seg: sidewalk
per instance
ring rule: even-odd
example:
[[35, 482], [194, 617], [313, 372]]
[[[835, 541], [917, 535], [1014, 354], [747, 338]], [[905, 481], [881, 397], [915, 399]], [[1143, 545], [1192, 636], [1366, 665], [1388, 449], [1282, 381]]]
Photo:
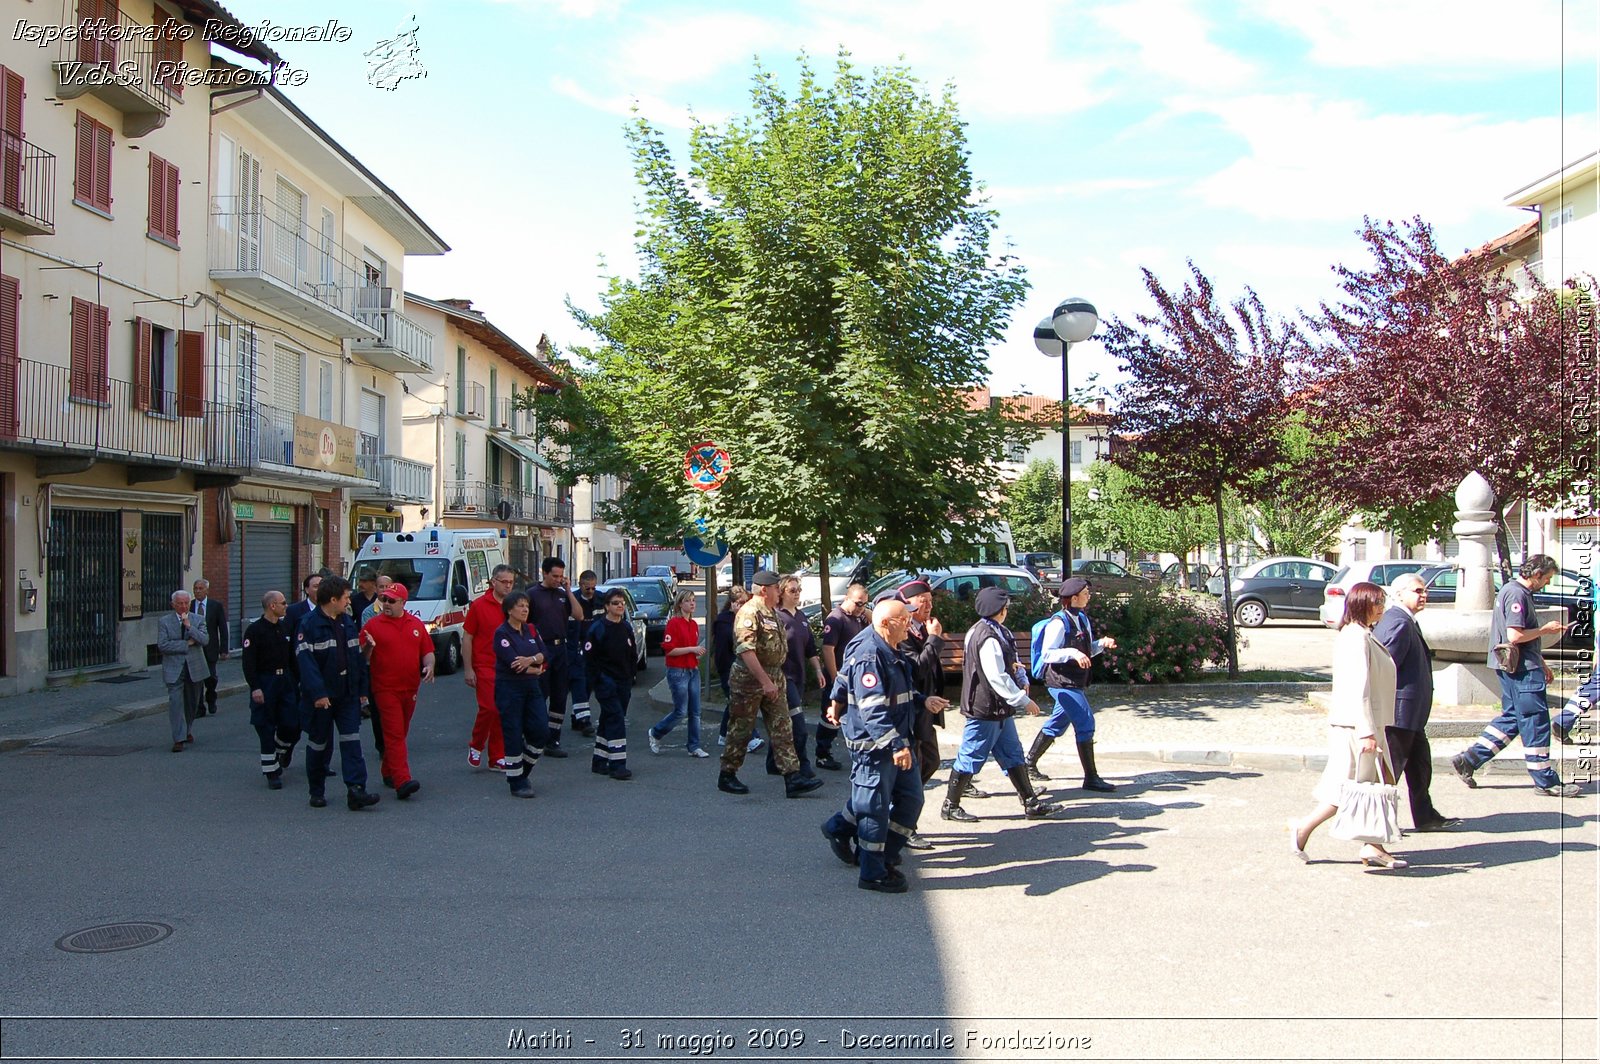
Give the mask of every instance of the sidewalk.
[[[159, 667], [117, 676], [110, 681], [89, 681], [11, 696], [0, 700], [0, 752], [10, 751], [139, 717], [167, 713], [168, 699]], [[218, 700], [244, 691], [245, 687], [237, 654], [218, 664]]]

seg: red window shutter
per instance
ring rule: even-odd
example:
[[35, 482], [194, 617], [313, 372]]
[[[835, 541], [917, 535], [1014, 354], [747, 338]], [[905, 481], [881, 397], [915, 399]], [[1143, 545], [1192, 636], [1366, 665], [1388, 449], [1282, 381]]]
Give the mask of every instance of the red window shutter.
[[20, 308], [19, 285], [15, 278], [0, 275], [0, 438], [15, 438], [19, 430], [17, 406], [18, 396], [17, 390], [19, 366], [19, 337], [18, 316]]
[[71, 320], [70, 380], [69, 387], [70, 395], [77, 398], [90, 398], [90, 336], [92, 327], [91, 316], [92, 305], [75, 297], [72, 301]]
[[166, 234], [174, 243], [178, 242], [180, 232], [178, 221], [178, 199], [181, 182], [178, 167], [168, 162], [165, 168], [166, 193], [165, 198], [165, 215], [167, 226]]
[[22, 136], [24, 82], [21, 76], [0, 65], [0, 202], [17, 212], [23, 211], [24, 159]]
[[152, 406], [152, 385], [151, 362], [153, 331], [151, 323], [144, 318], [135, 318], [135, 376], [134, 407], [139, 410], [150, 410]]
[[91, 305], [94, 317], [94, 327], [92, 331], [90, 355], [91, 397], [99, 402], [106, 402], [109, 391], [109, 354], [108, 350], [109, 334], [109, 309], [99, 305]]
[[95, 143], [94, 160], [94, 204], [107, 212], [111, 210], [111, 161], [112, 139], [110, 128], [95, 121], [94, 126]]
[[178, 411], [180, 416], [196, 418], [204, 416], [205, 383], [204, 370], [205, 334], [200, 331], [181, 331], [178, 338], [179, 346], [179, 390]]
[[84, 203], [93, 203], [93, 186], [94, 164], [95, 140], [92, 120], [81, 111], [77, 113], [76, 148], [74, 163], [74, 199]]
[[149, 160], [148, 219], [147, 231], [151, 235], [164, 235], [166, 230], [164, 217], [166, 184], [164, 176], [166, 163], [159, 157], [151, 153]]
[[78, 40], [78, 61], [88, 64], [97, 64], [101, 62], [102, 56], [101, 46], [103, 42], [86, 26], [101, 15], [99, 0], [79, 0], [78, 6], [80, 26], [85, 27]]
[[21, 75], [4, 67], [0, 67], [0, 128], [18, 138], [23, 137], [23, 112], [24, 80]]
[[182, 40], [172, 36], [180, 31], [180, 23], [175, 19], [169, 19], [162, 25], [161, 35], [155, 43], [154, 58], [157, 64], [172, 64], [170, 71], [161, 78], [159, 83], [169, 91], [181, 98], [183, 90], [182, 71]]

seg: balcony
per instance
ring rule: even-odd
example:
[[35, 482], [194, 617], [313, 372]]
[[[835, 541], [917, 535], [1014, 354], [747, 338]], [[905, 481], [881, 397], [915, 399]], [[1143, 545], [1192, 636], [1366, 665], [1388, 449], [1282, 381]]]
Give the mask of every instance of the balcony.
[[334, 337], [371, 340], [379, 336], [377, 326], [364, 323], [355, 314], [359, 275], [356, 261], [338, 244], [322, 240], [319, 247], [305, 235], [305, 224], [295, 211], [288, 211], [266, 199], [250, 200], [243, 197], [222, 197], [213, 201], [208, 238], [208, 265], [211, 278], [222, 287], [271, 307], [311, 328]]
[[393, 289], [384, 287], [361, 287], [356, 290], [355, 316], [374, 333], [376, 337], [357, 337], [352, 342], [352, 351], [358, 357], [378, 368], [395, 373], [426, 373], [432, 371], [432, 335], [419, 325], [392, 308]]
[[[167, 70], [157, 71], [158, 29], [133, 20], [106, 0], [66, 0], [63, 23], [77, 31], [71, 39], [62, 38], [57, 60], [52, 64], [56, 77], [56, 95], [66, 101], [89, 93], [123, 114], [122, 133], [127, 138], [139, 138], [164, 124], [179, 96]], [[181, 42], [165, 42], [173, 55], [181, 55]]]
[[[350, 437], [336, 447], [336, 452], [347, 452], [346, 465], [318, 462], [304, 454], [297, 454], [296, 443], [297, 428], [305, 421], [313, 427], [324, 424], [287, 410], [262, 403], [215, 404], [216, 415], [208, 420], [211, 439], [211, 463], [213, 471], [234, 474], [252, 472], [292, 479], [310, 478], [327, 484], [351, 486], [358, 491], [370, 488], [375, 477], [360, 467], [355, 434], [349, 429]], [[331, 432], [340, 426], [326, 426]]]
[[514, 438], [527, 440], [537, 438], [537, 419], [533, 410], [527, 409], [519, 409], [514, 412], [512, 422], [512, 434]]
[[54, 235], [54, 199], [56, 159], [53, 154], [10, 132], [0, 131], [0, 229], [28, 235]]
[[198, 397], [153, 388], [148, 411], [135, 406], [136, 385], [122, 380], [81, 381], [74, 390], [70, 367], [19, 359], [14, 384], [0, 368], [0, 447], [45, 455], [79, 456], [90, 460], [82, 468], [101, 458], [135, 465], [205, 469], [213, 462], [208, 444], [214, 407]]
[[481, 383], [467, 382], [459, 393], [457, 415], [468, 420], [484, 420], [486, 415], [486, 396], [484, 387]]
[[526, 493], [512, 487], [482, 482], [453, 481], [445, 483], [445, 500], [444, 513], [448, 515], [475, 516], [549, 526], [571, 526], [573, 522], [572, 505], [541, 494]]
[[509, 435], [514, 434], [514, 428], [520, 413], [515, 407], [513, 399], [508, 398], [500, 398], [493, 401], [488, 427], [492, 431]]
[[433, 466], [392, 455], [360, 454], [356, 459], [362, 478], [376, 482], [376, 488], [360, 488], [352, 491], [352, 499], [425, 504], [432, 501]]

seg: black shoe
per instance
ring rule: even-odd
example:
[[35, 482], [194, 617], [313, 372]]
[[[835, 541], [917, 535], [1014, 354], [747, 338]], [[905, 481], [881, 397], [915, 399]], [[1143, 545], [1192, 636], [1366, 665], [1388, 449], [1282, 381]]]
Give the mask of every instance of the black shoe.
[[770, 765], [765, 769], [767, 775], [778, 776], [785, 775], [774, 765]]
[[1094, 744], [1093, 740], [1077, 742], [1077, 748], [1082, 766], [1084, 770], [1084, 789], [1097, 792], [1108, 793], [1116, 790], [1115, 785], [1099, 777], [1095, 763]]
[[568, 758], [569, 754], [557, 743], [545, 747], [542, 756], [560, 759]]
[[749, 793], [749, 788], [740, 781], [735, 774], [725, 772], [718, 775], [717, 788], [721, 791], [728, 793], [741, 795]]
[[1475, 769], [1466, 761], [1464, 753], [1453, 756], [1451, 760], [1451, 765], [1459, 779], [1470, 789], [1476, 789], [1478, 785], [1474, 777]]
[[1536, 791], [1542, 794], [1553, 797], [1571, 798], [1580, 796], [1583, 792], [1581, 785], [1571, 782], [1566, 783], [1558, 783], [1549, 787], [1535, 787]]
[[574, 725], [575, 729], [582, 737], [591, 739], [596, 737], [596, 727], [591, 723], [587, 722], [581, 725]]
[[608, 775], [612, 780], [623, 781], [631, 780], [633, 777], [631, 770], [625, 767], [621, 767], [612, 770]]
[[823, 781], [815, 777], [803, 777], [797, 771], [785, 776], [785, 797], [790, 798], [795, 798], [824, 786]]
[[974, 822], [980, 819], [962, 809], [960, 805], [946, 801], [942, 803], [940, 814], [942, 820], [961, 822]]
[[416, 780], [412, 779], [399, 785], [397, 789], [397, 798], [402, 801], [408, 799], [420, 790], [420, 785]]
[[326, 807], [327, 803], [325, 796], [318, 794], [314, 794], [310, 796], [309, 803], [312, 808], [322, 808]]
[[281, 790], [283, 786], [281, 772], [275, 772], [266, 775], [266, 780], [268, 788], [274, 790]]
[[827, 770], [834, 771], [842, 770], [842, 764], [829, 755], [818, 755], [815, 761], [816, 767]]
[[857, 857], [853, 847], [853, 838], [849, 836], [841, 836], [829, 831], [824, 824], [822, 831], [833, 854], [843, 863], [854, 867], [857, 863]]
[[377, 804], [380, 800], [380, 795], [367, 792], [362, 786], [354, 786], [348, 789], [347, 800], [347, 808], [352, 811], [360, 811], [365, 810]]
[[525, 778], [521, 777], [509, 780], [509, 786], [511, 797], [531, 799], [535, 796], [534, 791], [529, 781]]
[[906, 893], [910, 886], [904, 874], [894, 869], [889, 869], [883, 878], [874, 880], [864, 879], [858, 880], [858, 885], [860, 889], [886, 893]]
[[1093, 777], [1084, 779], [1083, 789], [1091, 791], [1106, 793], [1113, 792], [1117, 789], [1115, 785], [1099, 777]]
[[962, 794], [963, 798], [977, 799], [979, 800], [991, 798], [995, 796], [992, 792], [983, 791], [969, 781], [966, 787]]
[[908, 849], [924, 851], [933, 849], [933, 844], [923, 836], [915, 832], [906, 838], [904, 845]]
[[1461, 825], [1463, 821], [1459, 818], [1447, 817], [1442, 816], [1437, 819], [1416, 826], [1412, 830], [1419, 833], [1440, 832], [1449, 831]]
[[1037, 798], [1024, 802], [1024, 816], [1029, 819], [1043, 819], [1053, 816], [1063, 810], [1060, 805], [1046, 802]]
[[383, 776], [382, 781], [383, 785], [393, 790], [395, 787], [392, 777], [387, 776]]

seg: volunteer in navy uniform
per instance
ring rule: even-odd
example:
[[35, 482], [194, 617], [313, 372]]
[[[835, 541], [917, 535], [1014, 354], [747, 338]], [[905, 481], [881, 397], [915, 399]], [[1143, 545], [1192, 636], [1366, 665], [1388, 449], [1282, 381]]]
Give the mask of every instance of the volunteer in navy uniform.
[[1050, 619], [1043, 634], [1040, 677], [1048, 684], [1056, 708], [1030, 747], [1026, 760], [1028, 775], [1033, 781], [1047, 781], [1051, 778], [1038, 769], [1038, 762], [1053, 743], [1071, 727], [1076, 733], [1078, 755], [1084, 771], [1084, 789], [1099, 792], [1111, 792], [1117, 788], [1097, 774], [1094, 752], [1095, 717], [1086, 696], [1092, 657], [1118, 645], [1111, 636], [1097, 638], [1085, 609], [1091, 596], [1090, 581], [1080, 577], [1065, 579], [1059, 590], [1063, 608]]
[[251, 725], [258, 735], [260, 744], [260, 768], [270, 789], [282, 789], [282, 773], [289, 765], [301, 731], [295, 663], [295, 632], [286, 617], [288, 605], [285, 594], [270, 590], [262, 598], [262, 615], [245, 628], [241, 643], [241, 666], [250, 696]]
[[974, 821], [979, 819], [961, 808], [961, 799], [972, 776], [979, 771], [991, 753], [1010, 778], [1028, 818], [1043, 818], [1059, 811], [1059, 806], [1044, 803], [1033, 790], [1013, 716], [1020, 710], [1038, 716], [1041, 708], [1029, 697], [1027, 671], [1017, 658], [1015, 639], [1005, 623], [1010, 596], [1004, 588], [990, 587], [979, 590], [974, 601], [980, 620], [966, 633], [960, 710], [967, 719], [940, 815], [945, 821]]
[[494, 698], [499, 712], [505, 749], [504, 768], [511, 795], [518, 798], [532, 798], [531, 773], [548, 741], [548, 713], [541, 680], [546, 669], [549, 649], [529, 622], [529, 595], [521, 591], [508, 594], [502, 602], [506, 621], [493, 633], [492, 640], [495, 662]]
[[[568, 620], [567, 632], [568, 664], [571, 708], [574, 724], [582, 734], [592, 737], [592, 716], [586, 666], [582, 658], [583, 635], [591, 622], [603, 612], [603, 602], [596, 592], [598, 577], [594, 570], [585, 570], [579, 574], [578, 589], [574, 594], [582, 616]], [[584, 722], [588, 727], [578, 726], [578, 722]]]
[[886, 599], [874, 608], [872, 629], [864, 630], [847, 648], [837, 684], [847, 691], [847, 709], [841, 732], [852, 757], [851, 792], [847, 808], [829, 819], [821, 828], [835, 854], [848, 862], [851, 835], [856, 839], [859, 888], [888, 893], [907, 891], [908, 881], [898, 868], [906, 841], [915, 832], [923, 801], [922, 779], [917, 763], [914, 723], [916, 712], [941, 713], [949, 703], [938, 696], [924, 697], [915, 689], [912, 660], [895, 649], [903, 642], [911, 619], [904, 602]]
[[[550, 655], [541, 680], [547, 702], [549, 739], [546, 754], [560, 758], [568, 755], [561, 746], [561, 732], [564, 725], [570, 688], [571, 670], [566, 642], [569, 621], [582, 621], [583, 610], [567, 586], [564, 560], [558, 557], [546, 557], [541, 564], [541, 581], [527, 588], [530, 606], [530, 621], [544, 642]], [[587, 737], [595, 734], [592, 722], [587, 715], [580, 719], [575, 712], [572, 724], [573, 731]]]
[[[1533, 596], [1549, 584], [1559, 570], [1555, 559], [1543, 553], [1529, 556], [1520, 567], [1518, 578], [1506, 583], [1497, 596], [1490, 627], [1488, 665], [1498, 673], [1502, 696], [1502, 711], [1471, 746], [1451, 760], [1458, 777], [1472, 789], [1477, 786], [1473, 773], [1505, 748], [1514, 737], [1520, 736], [1524, 747], [1525, 764], [1537, 792], [1554, 797], [1575, 797], [1583, 792], [1577, 783], [1562, 783], [1550, 762], [1551, 721], [1545, 694], [1553, 673], [1543, 660], [1541, 638], [1562, 633], [1566, 625], [1556, 620], [1539, 625]], [[1495, 647], [1507, 647], [1516, 660], [1508, 661], [1496, 655]]]
[[638, 659], [638, 649], [632, 625], [627, 615], [625, 594], [614, 589], [604, 597], [604, 614], [591, 623], [585, 635], [584, 654], [591, 696], [601, 707], [591, 767], [592, 771], [620, 781], [632, 779], [626, 760], [626, 714]]
[[347, 582], [334, 574], [323, 577], [316, 590], [316, 608], [301, 621], [296, 637], [296, 662], [301, 691], [302, 714], [307, 723], [307, 773], [312, 807], [326, 807], [324, 788], [331, 760], [333, 732], [337, 727], [341, 770], [347, 789], [347, 808], [358, 812], [378, 803], [380, 796], [365, 789], [367, 774], [360, 738], [361, 705], [366, 699], [366, 672], [354, 620], [348, 615], [349, 589]]
[[846, 590], [842, 602], [824, 618], [820, 653], [824, 674], [822, 686], [822, 702], [824, 710], [817, 727], [815, 764], [821, 769], [838, 770], [843, 767], [832, 755], [832, 745], [838, 734], [837, 726], [829, 722], [827, 712], [828, 692], [837, 676], [845, 648], [869, 623], [868, 597], [865, 585], [853, 582]]

